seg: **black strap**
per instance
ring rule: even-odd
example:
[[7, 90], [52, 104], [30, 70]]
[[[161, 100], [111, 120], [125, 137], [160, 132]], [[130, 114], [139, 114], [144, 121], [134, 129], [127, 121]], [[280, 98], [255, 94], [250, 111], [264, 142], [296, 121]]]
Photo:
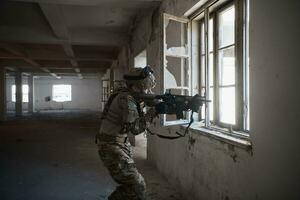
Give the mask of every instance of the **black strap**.
[[152, 135], [155, 135], [163, 139], [171, 139], [169, 140], [177, 139], [183, 137], [185, 137], [188, 133], [188, 131], [191, 125], [194, 121], [193, 116], [193, 110], [191, 113], [190, 119], [191, 117], [191, 119], [188, 125], [185, 130], [184, 134], [183, 135], [176, 131], [175, 134], [176, 132], [177, 136], [168, 136], [155, 133], [151, 131], [147, 128], [146, 130]]
[[133, 75], [129, 75], [127, 74], [123, 76], [125, 80], [140, 80], [144, 79], [150, 75], [152, 72], [152, 74], [154, 73], [152, 69], [148, 64], [147, 66], [143, 68], [141, 73], [138, 75], [137, 76]]
[[115, 98], [118, 94], [119, 93], [114, 93], [112, 94], [111, 94], [106, 104], [105, 105], [101, 118], [102, 119], [104, 119], [106, 116], [109, 110], [109, 108]]

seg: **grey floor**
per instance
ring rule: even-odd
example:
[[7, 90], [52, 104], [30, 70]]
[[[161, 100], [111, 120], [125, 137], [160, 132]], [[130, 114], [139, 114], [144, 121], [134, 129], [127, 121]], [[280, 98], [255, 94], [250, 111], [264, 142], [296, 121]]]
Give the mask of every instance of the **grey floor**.
[[[94, 143], [94, 136], [97, 129], [99, 114], [95, 113], [78, 113], [70, 112], [68, 113], [60, 112], [58, 113], [41, 113], [31, 117], [28, 116], [22, 119], [12, 119], [0, 124], [0, 200], [51, 200], [102, 200], [106, 199], [107, 195], [112, 192], [116, 185], [110, 177], [99, 158], [97, 153], [97, 149]], [[148, 200], [165, 200], [184, 199], [175, 191], [146, 159], [145, 142], [141, 135], [137, 141], [135, 152], [135, 160], [140, 171], [144, 176], [146, 180], [148, 188]]]

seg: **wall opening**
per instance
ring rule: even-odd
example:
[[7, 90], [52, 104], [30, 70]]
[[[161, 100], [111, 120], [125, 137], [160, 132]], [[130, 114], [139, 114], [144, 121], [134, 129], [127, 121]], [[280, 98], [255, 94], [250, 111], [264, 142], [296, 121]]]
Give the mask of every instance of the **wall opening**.
[[147, 54], [146, 50], [143, 50], [142, 52], [137, 55], [134, 59], [134, 67], [137, 68], [142, 68], [146, 66], [147, 64]]

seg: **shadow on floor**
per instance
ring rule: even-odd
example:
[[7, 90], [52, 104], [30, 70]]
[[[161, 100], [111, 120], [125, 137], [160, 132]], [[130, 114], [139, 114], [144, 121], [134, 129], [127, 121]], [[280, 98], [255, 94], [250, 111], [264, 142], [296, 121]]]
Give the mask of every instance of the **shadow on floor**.
[[[59, 112], [51, 113], [41, 113], [19, 119], [12, 118], [5, 122], [0, 124], [0, 153], [1, 161], [0, 170], [1, 174], [0, 187], [1, 200], [31, 200], [35, 199], [52, 200], [66, 200], [70, 199], [87, 200], [104, 200], [112, 191], [116, 185], [111, 178], [99, 159], [96, 146], [94, 142], [94, 136], [98, 129], [99, 119], [100, 113], [92, 112]], [[145, 177], [148, 187], [148, 196], [149, 200], [166, 200], [183, 199], [173, 189], [146, 160], [144, 155], [145, 151], [144, 147], [138, 145], [135, 148], [136, 162], [140, 171]]]

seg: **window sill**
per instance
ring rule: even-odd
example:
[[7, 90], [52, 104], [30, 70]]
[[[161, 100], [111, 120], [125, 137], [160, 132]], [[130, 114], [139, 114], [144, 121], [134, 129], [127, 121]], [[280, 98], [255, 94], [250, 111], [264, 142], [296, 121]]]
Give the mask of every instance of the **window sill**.
[[[248, 151], [251, 151], [252, 147], [252, 145], [249, 136], [244, 136], [247, 135], [242, 133], [241, 136], [230, 134], [232, 133], [221, 131], [222, 130], [219, 131], [214, 129], [210, 129], [205, 127], [203, 127], [203, 123], [199, 122], [196, 122], [191, 125], [190, 130], [191, 132], [203, 135], [208, 137], [213, 138], [219, 141], [223, 142], [239, 147]], [[184, 125], [181, 125], [181, 129], [184, 129], [188, 126]]]

